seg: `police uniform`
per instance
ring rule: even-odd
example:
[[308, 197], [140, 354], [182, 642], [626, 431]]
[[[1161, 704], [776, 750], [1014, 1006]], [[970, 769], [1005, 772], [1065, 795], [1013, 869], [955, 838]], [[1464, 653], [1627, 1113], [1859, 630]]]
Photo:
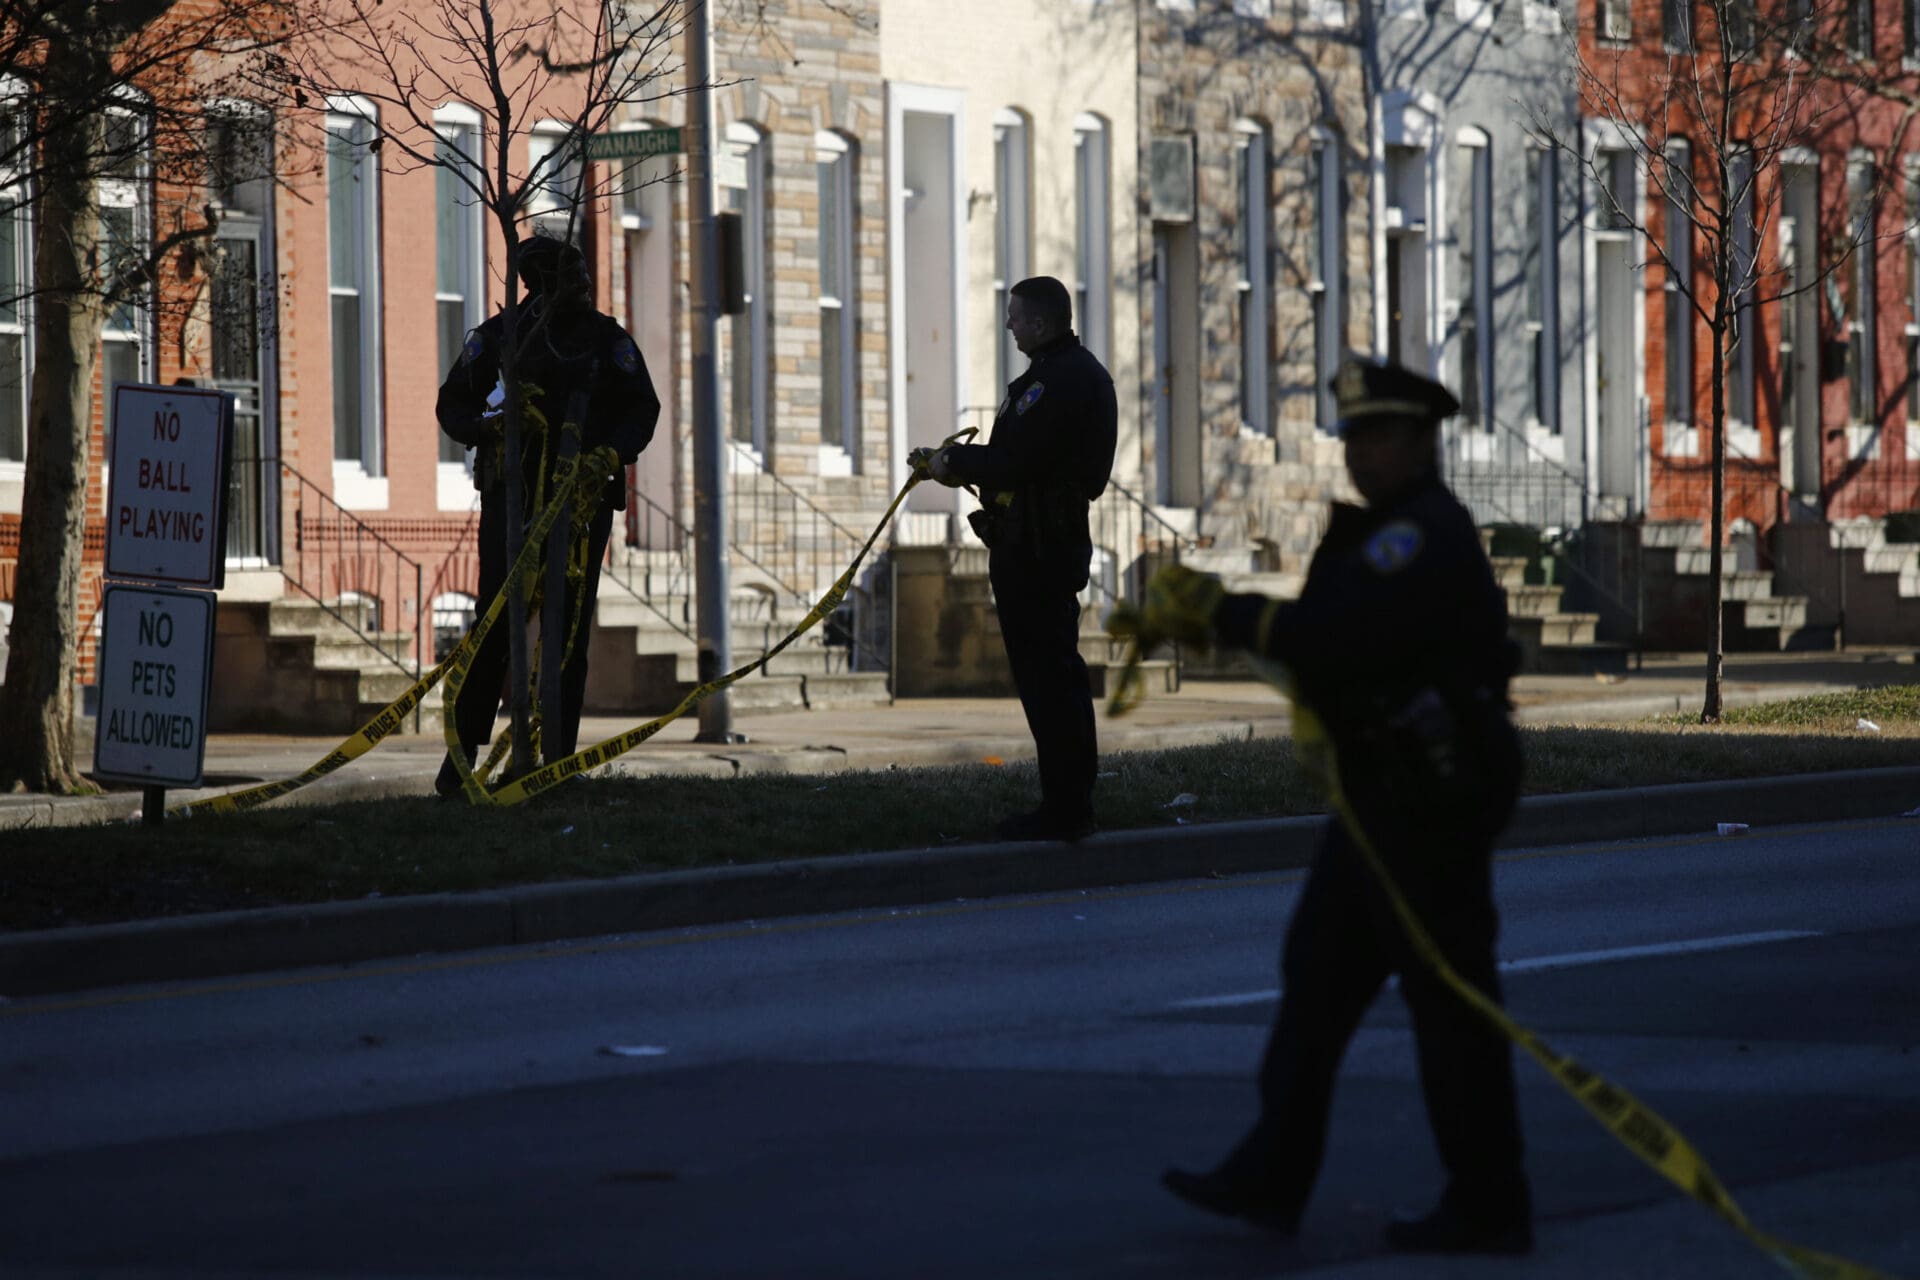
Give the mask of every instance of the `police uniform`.
[[1108, 483], [1116, 447], [1117, 402], [1111, 375], [1070, 331], [1033, 350], [1029, 368], [1011, 383], [986, 444], [951, 446], [941, 452], [944, 468], [955, 482], [978, 485], [983, 506], [973, 522], [990, 548], [989, 572], [1002, 636], [1013, 678], [1036, 746], [1043, 804], [1031, 835], [1076, 834], [1090, 825], [1098, 751], [1088, 670], [1079, 652], [1080, 592], [1088, 582], [1091, 551], [1089, 508]]
[[[644, 361], [632, 339], [616, 321], [584, 304], [570, 311], [544, 317], [543, 297], [535, 293], [521, 305], [521, 353], [515, 372], [522, 381], [540, 388], [531, 401], [548, 423], [545, 457], [550, 478], [570, 398], [578, 387], [590, 389], [579, 452], [610, 444], [624, 463], [631, 463], [650, 441], [661, 409]], [[509, 465], [504, 457], [502, 417], [488, 403], [499, 382], [504, 316], [496, 314], [470, 333], [461, 354], [438, 391], [437, 416], [442, 429], [457, 442], [476, 449], [475, 484], [481, 490], [479, 601], [482, 610], [498, 594], [507, 577], [505, 484], [509, 475], [521, 478], [523, 517], [529, 521], [543, 457], [541, 431], [524, 427], [520, 465]], [[582, 619], [562, 673], [562, 708], [542, 725], [542, 754], [550, 760], [574, 751], [588, 670], [588, 633], [614, 510], [624, 509], [626, 498], [622, 475], [608, 476], [591, 523], [584, 578], [569, 581], [567, 617]], [[471, 761], [492, 734], [509, 660], [509, 639], [504, 615], [482, 640], [460, 692], [455, 714], [459, 737]], [[522, 273], [551, 271], [561, 255], [554, 242], [536, 239], [524, 243]], [[459, 788], [449, 760], [437, 784], [444, 795]], [[557, 661], [559, 648], [549, 642], [544, 656]]]
[[[1401, 492], [1365, 508], [1337, 503], [1298, 600], [1284, 603], [1256, 595], [1223, 595], [1211, 619], [1218, 642], [1279, 660], [1293, 675], [1296, 696], [1324, 723], [1340, 762], [1339, 779], [1364, 830], [1458, 975], [1498, 1001], [1490, 851], [1519, 794], [1520, 749], [1507, 715], [1507, 686], [1518, 656], [1506, 634], [1506, 607], [1471, 517], [1444, 485], [1435, 467]], [[1390, 1226], [1388, 1242], [1405, 1249], [1524, 1251], [1532, 1240], [1509, 1043], [1414, 958], [1393, 910], [1338, 819], [1331, 821], [1292, 918], [1282, 957], [1283, 995], [1260, 1071], [1261, 1118], [1219, 1169], [1204, 1175], [1168, 1170], [1169, 1189], [1204, 1207], [1291, 1230], [1306, 1202], [1321, 1162], [1334, 1075], [1354, 1029], [1390, 974], [1398, 973], [1411, 1015], [1428, 1115], [1448, 1181], [1440, 1206], [1429, 1218]], [[1459, 408], [1445, 388], [1400, 368], [1350, 361], [1333, 379], [1344, 431], [1395, 418], [1436, 423]]]

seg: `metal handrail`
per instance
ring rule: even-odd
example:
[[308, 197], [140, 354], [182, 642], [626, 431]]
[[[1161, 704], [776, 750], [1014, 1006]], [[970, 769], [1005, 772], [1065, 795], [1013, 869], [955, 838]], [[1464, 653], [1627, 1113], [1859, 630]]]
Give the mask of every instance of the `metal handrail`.
[[[663, 591], [655, 591], [651, 560], [646, 567], [646, 591], [637, 591], [624, 575], [603, 573], [602, 581], [611, 580], [622, 590], [648, 609], [689, 642], [697, 643], [687, 612], [695, 570], [687, 549], [693, 542], [692, 532], [675, 515], [640, 491], [630, 471], [627, 481], [628, 510], [640, 512], [648, 521], [657, 520], [669, 532], [671, 545], [663, 548], [654, 544], [651, 537], [636, 545], [651, 555], [665, 554], [668, 563]], [[655, 599], [661, 594], [669, 601], [678, 600], [682, 616], [677, 619]]]
[[[424, 577], [421, 565], [380, 534], [336, 503], [329, 493], [281, 458], [277, 465], [299, 485], [294, 524], [295, 552], [282, 558], [281, 571], [288, 584], [315, 603], [401, 672], [418, 678], [421, 672], [422, 619], [426, 605], [422, 593]], [[384, 616], [386, 565], [393, 567], [392, 585], [397, 591], [406, 573], [411, 570], [414, 606], [412, 631], [396, 630], [404, 639], [391, 651], [377, 626], [372, 635], [338, 606], [340, 594], [349, 590], [372, 598]], [[332, 599], [328, 599], [329, 540], [319, 535], [330, 527], [335, 531], [330, 544], [343, 548], [351, 544], [354, 550], [350, 560], [343, 552], [332, 559]], [[321, 514], [308, 516], [307, 503], [310, 497]], [[235, 464], [257, 462], [263, 459], [235, 457]], [[367, 566], [371, 565], [373, 581], [367, 582]]]

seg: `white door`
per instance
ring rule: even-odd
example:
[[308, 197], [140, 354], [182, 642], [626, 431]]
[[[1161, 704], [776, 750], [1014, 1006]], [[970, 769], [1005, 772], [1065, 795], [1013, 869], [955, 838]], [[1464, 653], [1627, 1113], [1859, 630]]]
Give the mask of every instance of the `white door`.
[[[634, 486], [643, 501], [630, 502], [627, 515], [630, 545], [653, 549], [677, 549], [677, 435], [673, 328], [680, 310], [674, 289], [674, 223], [672, 195], [676, 187], [664, 181], [649, 181], [632, 196], [632, 213], [622, 213], [626, 224], [627, 302], [626, 327], [640, 350], [662, 407], [653, 438], [632, 469]], [[648, 162], [640, 178], [652, 178], [654, 162]]]

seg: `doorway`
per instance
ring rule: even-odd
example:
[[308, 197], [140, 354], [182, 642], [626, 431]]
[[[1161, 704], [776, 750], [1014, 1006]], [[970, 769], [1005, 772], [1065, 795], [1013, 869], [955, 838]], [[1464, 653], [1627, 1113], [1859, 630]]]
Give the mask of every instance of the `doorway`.
[[1796, 508], [1819, 512], [1821, 497], [1821, 444], [1818, 365], [1819, 331], [1818, 296], [1814, 287], [1817, 270], [1817, 170], [1810, 164], [1783, 165], [1783, 189], [1780, 228], [1782, 265], [1787, 277], [1781, 307], [1781, 374], [1779, 459], [1782, 485], [1797, 498]]
[[1638, 384], [1640, 362], [1634, 339], [1634, 316], [1638, 279], [1634, 268], [1632, 240], [1623, 236], [1602, 236], [1595, 245], [1596, 342], [1596, 402], [1598, 413], [1598, 491], [1602, 511], [1614, 518], [1627, 518], [1637, 510], [1639, 457]]
[[632, 163], [624, 176], [620, 199], [620, 219], [625, 239], [627, 330], [639, 348], [662, 405], [653, 438], [632, 467], [633, 485], [643, 500], [628, 503], [628, 545], [646, 549], [678, 550], [677, 379], [674, 364], [674, 327], [679, 307], [676, 293], [673, 194], [668, 160], [652, 158]]
[[[897, 233], [894, 256], [896, 464], [904, 473], [906, 453], [915, 448], [940, 444], [961, 425], [961, 250], [962, 218], [957, 206], [963, 195], [959, 170], [960, 94], [950, 91], [895, 86], [894, 90], [891, 165]], [[908, 496], [907, 511], [944, 517], [959, 510], [962, 490], [921, 484]]]
[[1174, 507], [1198, 509], [1202, 496], [1202, 457], [1199, 403], [1199, 266], [1197, 237], [1191, 223], [1154, 223], [1153, 317], [1155, 440], [1159, 460], [1156, 496], [1161, 503]]

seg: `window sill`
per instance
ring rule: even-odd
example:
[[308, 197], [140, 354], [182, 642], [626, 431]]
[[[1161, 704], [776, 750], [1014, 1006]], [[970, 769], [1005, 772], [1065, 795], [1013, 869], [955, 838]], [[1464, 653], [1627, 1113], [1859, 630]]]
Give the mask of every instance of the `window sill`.
[[755, 474], [766, 470], [766, 462], [763, 454], [760, 450], [731, 440], [728, 467], [730, 474]]
[[1750, 461], [1758, 461], [1761, 455], [1761, 437], [1758, 427], [1730, 420], [1726, 425], [1726, 449], [1728, 458]]
[[389, 479], [384, 476], [374, 476], [368, 473], [361, 462], [348, 460], [336, 460], [333, 465], [333, 500], [342, 508], [349, 511], [386, 511], [390, 506]]
[[1664, 427], [1663, 438], [1663, 452], [1666, 457], [1698, 458], [1700, 452], [1700, 433], [1698, 427], [1669, 421]]
[[854, 475], [853, 457], [847, 450], [837, 445], [822, 444], [818, 447], [819, 473], [822, 477], [845, 477]]
[[22, 509], [24, 489], [25, 462], [0, 461], [0, 511], [9, 514], [19, 514]]
[[442, 511], [471, 511], [476, 506], [478, 495], [474, 488], [469, 464], [442, 461], [437, 464], [436, 481], [437, 508]]
[[1876, 426], [1860, 423], [1849, 423], [1846, 428], [1846, 433], [1849, 458], [1856, 460], [1868, 460], [1877, 459], [1881, 453], [1880, 443], [1882, 433]]
[[1556, 464], [1565, 464], [1565, 436], [1550, 426], [1529, 418], [1524, 427], [1525, 441], [1537, 455]]

